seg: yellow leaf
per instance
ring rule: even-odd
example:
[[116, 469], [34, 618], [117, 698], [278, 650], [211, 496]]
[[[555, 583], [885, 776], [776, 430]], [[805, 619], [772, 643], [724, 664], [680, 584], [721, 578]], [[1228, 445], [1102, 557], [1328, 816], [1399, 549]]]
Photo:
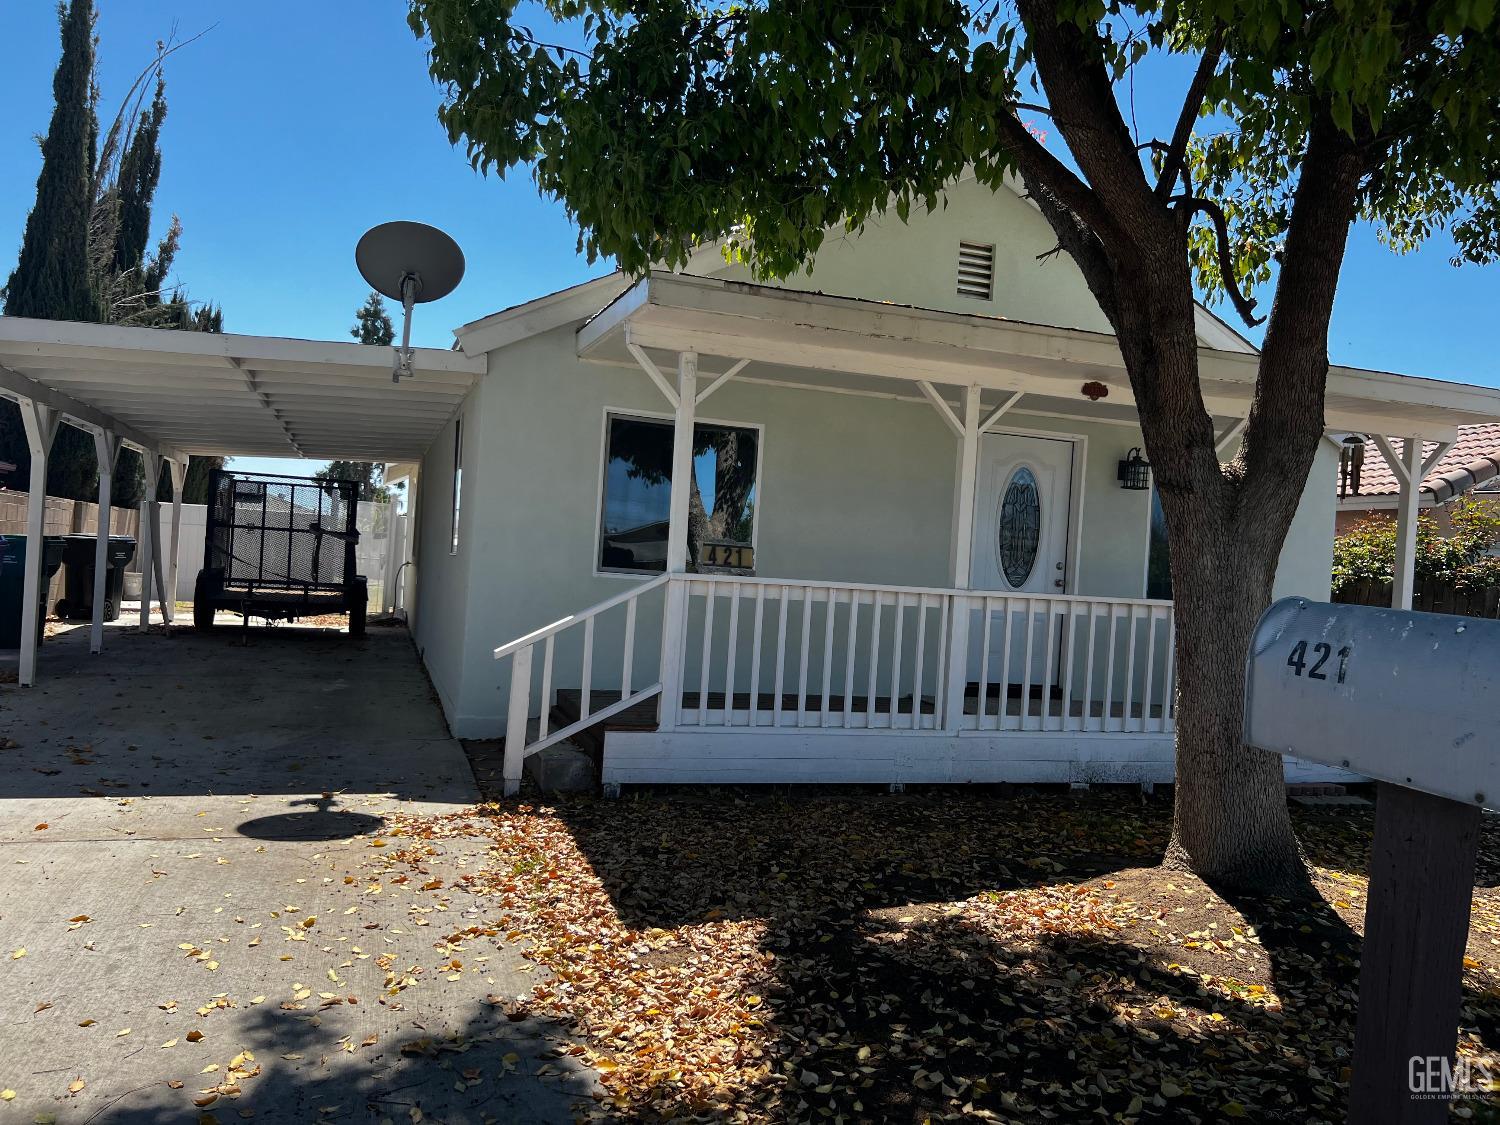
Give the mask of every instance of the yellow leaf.
[[85, 1081], [80, 1078], [69, 1083], [67, 1089], [70, 1094], [75, 1094], [83, 1090], [86, 1084]]
[[179, 1041], [175, 1038], [162, 1043], [160, 1049], [167, 1049], [175, 1046]]
[[27, 955], [27, 950], [23, 947], [12, 952], [11, 957], [12, 960], [17, 960]]
[[127, 1027], [120, 1030], [116, 1033], [116, 1037], [122, 1037], [126, 1036], [130, 1034], [132, 1029]]
[[14, 1100], [17, 1095], [15, 1090], [8, 1088], [0, 1092], [0, 1100], [9, 1101]]
[[1477, 969], [1481, 967], [1481, 962], [1471, 957], [1465, 956], [1463, 959], [1463, 967], [1467, 969]]
[[250, 1002], [253, 1005], [261, 1004], [266, 1000], [266, 996], [263, 993], [252, 998]]

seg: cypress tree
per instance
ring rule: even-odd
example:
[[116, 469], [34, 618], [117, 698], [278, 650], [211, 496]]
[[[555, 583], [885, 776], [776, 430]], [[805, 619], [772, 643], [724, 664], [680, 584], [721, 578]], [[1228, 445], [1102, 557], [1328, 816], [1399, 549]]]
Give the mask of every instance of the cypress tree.
[[361, 344], [388, 346], [393, 343], [395, 334], [393, 325], [382, 298], [378, 292], [372, 290], [365, 302], [356, 312], [356, 324], [350, 329], [350, 335]]
[[88, 222], [93, 202], [93, 171], [97, 131], [91, 85], [94, 57], [92, 0], [72, 0], [67, 9], [60, 8], [62, 54], [53, 82], [55, 108], [42, 147], [42, 167], [38, 178], [36, 204], [27, 219], [19, 261], [6, 286], [5, 315], [81, 321], [99, 321], [101, 312], [88, 267]]

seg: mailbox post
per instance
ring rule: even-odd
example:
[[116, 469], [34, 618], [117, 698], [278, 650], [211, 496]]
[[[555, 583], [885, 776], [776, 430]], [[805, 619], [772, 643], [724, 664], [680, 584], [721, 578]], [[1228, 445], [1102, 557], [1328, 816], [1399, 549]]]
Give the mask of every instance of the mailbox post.
[[1244, 741], [1258, 748], [1348, 769], [1379, 782], [1348, 1120], [1359, 1125], [1416, 1125], [1447, 1121], [1449, 1091], [1440, 1076], [1452, 1074], [1465, 948], [1482, 807], [1500, 803], [1500, 622], [1289, 598], [1270, 606], [1257, 626], [1248, 658]]

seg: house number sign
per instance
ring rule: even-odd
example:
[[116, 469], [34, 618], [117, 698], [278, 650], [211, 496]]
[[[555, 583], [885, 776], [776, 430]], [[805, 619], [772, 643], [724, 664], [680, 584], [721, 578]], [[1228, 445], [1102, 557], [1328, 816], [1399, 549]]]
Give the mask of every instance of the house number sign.
[[699, 566], [741, 570], [752, 570], [754, 566], [754, 548], [748, 545], [714, 541], [704, 541], [699, 545]]

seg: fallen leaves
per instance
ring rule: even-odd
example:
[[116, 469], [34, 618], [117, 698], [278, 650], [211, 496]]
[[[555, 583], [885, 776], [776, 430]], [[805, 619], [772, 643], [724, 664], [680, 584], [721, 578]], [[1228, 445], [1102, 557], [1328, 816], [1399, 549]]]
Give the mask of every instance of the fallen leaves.
[[[510, 802], [448, 817], [395, 819], [401, 844], [370, 860], [369, 888], [392, 888], [402, 867], [433, 888], [422, 869], [439, 838], [486, 835], [491, 850], [445, 890], [472, 896], [464, 927], [444, 935], [435, 972], [454, 980], [479, 942], [516, 943], [550, 972], [522, 1004], [491, 997], [513, 1020], [540, 1014], [568, 1022], [605, 1089], [603, 1112], [627, 1117], [764, 1120], [1041, 1120], [1330, 1122], [1343, 1119], [1358, 953], [1346, 927], [1362, 916], [1370, 817], [1323, 813], [1305, 836], [1326, 904], [1228, 903], [1195, 879], [1156, 867], [1170, 828], [1169, 804], [1098, 794], [1082, 796], [781, 797], [714, 792], [619, 801], [572, 800], [557, 809]], [[1492, 971], [1500, 930], [1483, 891], [1476, 899], [1473, 956], [1461, 1053], [1500, 1068], [1495, 1046], [1471, 1026], [1500, 1019], [1500, 991]], [[382, 952], [388, 996], [421, 978]]]

